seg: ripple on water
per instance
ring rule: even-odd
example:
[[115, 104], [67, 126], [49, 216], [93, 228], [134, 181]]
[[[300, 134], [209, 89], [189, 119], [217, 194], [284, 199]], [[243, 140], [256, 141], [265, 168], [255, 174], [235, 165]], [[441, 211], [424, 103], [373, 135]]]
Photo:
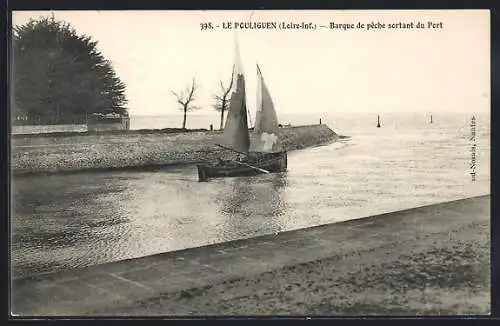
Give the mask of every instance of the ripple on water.
[[[362, 129], [352, 133], [352, 139], [339, 143], [289, 153], [289, 172], [246, 178], [224, 178], [198, 184], [195, 166], [156, 169], [152, 171], [106, 172], [27, 177], [13, 180], [12, 261], [15, 275], [26, 275], [70, 269], [175, 250], [351, 219], [402, 209], [489, 193], [489, 141], [478, 136], [477, 169], [477, 181], [473, 184], [469, 175], [470, 145], [467, 137], [468, 129], [458, 132], [456, 126], [450, 125], [449, 130], [429, 129], [423, 134], [407, 122], [403, 128]], [[417, 128], [431, 128], [424, 124]]]

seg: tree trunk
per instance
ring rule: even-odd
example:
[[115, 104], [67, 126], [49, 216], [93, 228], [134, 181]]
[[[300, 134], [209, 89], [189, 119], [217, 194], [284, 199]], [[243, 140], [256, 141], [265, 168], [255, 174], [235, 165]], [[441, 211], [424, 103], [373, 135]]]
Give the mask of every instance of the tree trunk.
[[220, 130], [223, 130], [224, 112], [224, 108], [222, 108], [221, 111], [221, 117], [220, 126]]
[[183, 124], [182, 127], [184, 129], [186, 128], [186, 124], [187, 112], [187, 106], [184, 106]]
[[220, 130], [223, 130], [224, 124], [224, 114], [227, 102], [225, 95], [222, 99], [221, 108], [221, 115]]

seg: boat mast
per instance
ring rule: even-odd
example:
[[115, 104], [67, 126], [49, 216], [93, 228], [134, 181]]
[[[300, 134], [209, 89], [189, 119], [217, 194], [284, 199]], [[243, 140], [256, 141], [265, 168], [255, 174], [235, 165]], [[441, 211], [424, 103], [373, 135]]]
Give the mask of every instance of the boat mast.
[[248, 126], [253, 126], [252, 119], [250, 111], [251, 110], [247, 110], [247, 116], [248, 122]]

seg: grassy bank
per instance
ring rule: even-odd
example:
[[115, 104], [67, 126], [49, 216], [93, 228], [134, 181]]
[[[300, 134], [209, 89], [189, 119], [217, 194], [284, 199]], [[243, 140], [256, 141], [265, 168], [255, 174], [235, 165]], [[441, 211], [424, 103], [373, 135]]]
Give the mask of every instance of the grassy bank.
[[[230, 158], [233, 154], [214, 145], [221, 138], [221, 131], [209, 131], [173, 132], [154, 130], [156, 131], [118, 132], [88, 133], [72, 135], [17, 136], [12, 138], [12, 159], [11, 164], [15, 175], [39, 173], [67, 172], [98, 169], [111, 169], [160, 166], [178, 164], [189, 164], [207, 160], [213, 160], [220, 156]], [[281, 137], [286, 150], [294, 150], [324, 144], [337, 138], [337, 134], [325, 125], [311, 125], [280, 129]]]

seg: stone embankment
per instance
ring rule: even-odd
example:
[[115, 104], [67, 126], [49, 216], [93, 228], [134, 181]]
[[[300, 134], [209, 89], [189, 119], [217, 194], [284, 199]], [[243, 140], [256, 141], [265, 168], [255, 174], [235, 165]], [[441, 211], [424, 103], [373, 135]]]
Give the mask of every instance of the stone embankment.
[[[169, 133], [159, 130], [145, 132], [132, 131], [120, 133], [76, 134], [62, 136], [56, 135], [24, 136], [18, 135], [12, 138], [12, 157], [11, 164], [14, 175], [40, 173], [73, 172], [89, 170], [103, 170], [162, 166], [182, 164], [191, 164], [214, 159], [219, 156], [230, 157], [232, 153], [215, 145], [221, 136], [221, 131], [201, 131], [178, 133]], [[280, 129], [281, 138], [286, 149], [293, 150], [322, 145], [341, 137], [324, 124], [316, 125], [300, 126]]]

